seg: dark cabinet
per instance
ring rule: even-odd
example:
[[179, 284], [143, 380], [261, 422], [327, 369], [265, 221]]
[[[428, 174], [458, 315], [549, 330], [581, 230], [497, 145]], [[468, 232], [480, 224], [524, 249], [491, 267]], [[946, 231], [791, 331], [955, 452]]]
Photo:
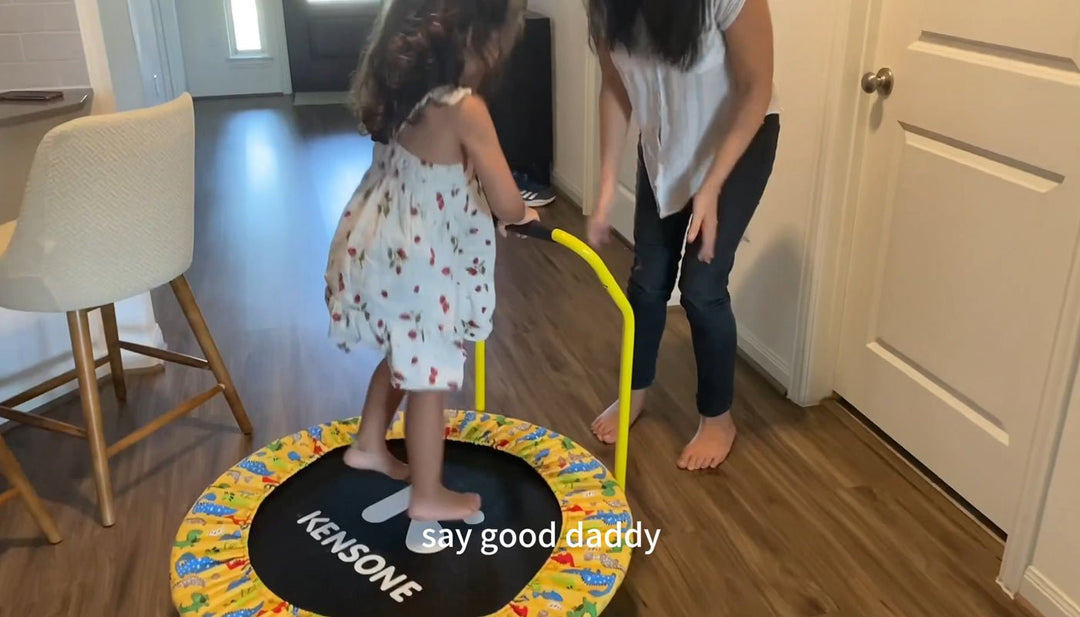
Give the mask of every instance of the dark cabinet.
[[486, 96], [501, 143], [512, 169], [529, 175], [532, 180], [544, 184], [551, 184], [551, 167], [553, 159], [553, 117], [552, 33], [550, 19], [534, 12], [529, 12], [523, 37], [502, 69]]

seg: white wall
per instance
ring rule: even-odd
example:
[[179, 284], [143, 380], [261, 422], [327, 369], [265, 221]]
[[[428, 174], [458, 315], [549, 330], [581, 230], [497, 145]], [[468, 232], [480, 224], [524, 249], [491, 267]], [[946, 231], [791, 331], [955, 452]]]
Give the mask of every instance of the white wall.
[[75, 0], [75, 4], [91, 88], [94, 90], [93, 113], [109, 113], [116, 110], [115, 94], [108, 60], [104, 34], [97, 0]]
[[1060, 447], [1056, 460], [1039, 533], [1034, 559], [1025, 576], [1020, 593], [1048, 617], [1080, 617], [1080, 393], [1074, 397], [1061, 438]]
[[[773, 179], [746, 236], [749, 242], [740, 247], [731, 286], [740, 332], [740, 347], [785, 387], [790, 384], [795, 351], [796, 324], [802, 259], [822, 147], [826, 92], [824, 75], [828, 74], [837, 19], [837, 4], [823, 1], [772, 0], [776, 55], [776, 78], [783, 108], [780, 146]], [[585, 12], [581, 2], [561, 0], [532, 0], [530, 7], [552, 18], [554, 35], [556, 182], [580, 204], [584, 201], [587, 138], [595, 132], [595, 102], [588, 84], [587, 64], [581, 59], [590, 53]], [[623, 186], [632, 189], [632, 166], [625, 168]], [[626, 212], [621, 215], [625, 228]]]
[[782, 107], [780, 144], [772, 180], [747, 233], [748, 242], [740, 248], [731, 286], [734, 306], [740, 329], [740, 346], [785, 387], [790, 385], [795, 350], [797, 313], [802, 259], [819, 169], [826, 112], [827, 80], [838, 14], [836, 3], [814, 0], [771, 0], [775, 39], [775, 77]]
[[529, 8], [550, 18], [552, 25], [553, 68], [554, 74], [555, 120], [554, 125], [555, 159], [553, 169], [553, 181], [580, 205], [585, 198], [586, 136], [591, 127], [587, 126], [588, 106], [595, 107], [596, 101], [587, 100], [587, 65], [583, 58], [592, 51], [588, 48], [586, 15], [581, 2], [564, 0], [530, 0]]
[[144, 106], [144, 100], [139, 65], [128, 4], [128, 0], [98, 0], [98, 4], [102, 30], [105, 42], [107, 58], [115, 96], [115, 106], [118, 111], [136, 109]]
[[188, 92], [196, 97], [238, 95], [269, 93], [291, 93], [282, 4], [281, 0], [262, 0], [258, 6], [265, 16], [264, 36], [269, 55], [265, 58], [253, 59], [231, 59], [224, 0], [177, 0], [176, 6]]
[[21, 0], [0, 0], [0, 90], [89, 86], [89, 77], [81, 39], [75, 5], [72, 0], [58, 0], [47, 3]]

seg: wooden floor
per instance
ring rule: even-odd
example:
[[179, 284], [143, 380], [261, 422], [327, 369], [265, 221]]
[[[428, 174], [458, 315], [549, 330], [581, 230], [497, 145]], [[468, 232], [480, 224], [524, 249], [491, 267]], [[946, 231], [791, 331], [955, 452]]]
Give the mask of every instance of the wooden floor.
[[[371, 151], [342, 110], [329, 107], [294, 107], [277, 98], [204, 101], [197, 107], [198, 241], [190, 280], [257, 429], [252, 439], [240, 435], [221, 397], [112, 461], [119, 522], [109, 530], [99, 526], [85, 443], [21, 427], [7, 434], [11, 445], [58, 520], [65, 542], [48, 548], [18, 502], [0, 507], [0, 616], [147, 617], [176, 615], [169, 602], [168, 557], [175, 530], [196, 496], [224, 470], [271, 439], [316, 423], [357, 414], [374, 359], [341, 354], [327, 339], [322, 275], [329, 241], [343, 205], [363, 173]], [[719, 471], [691, 475], [674, 466], [680, 448], [695, 429], [693, 360], [686, 321], [674, 310], [660, 357], [659, 382], [650, 410], [631, 433], [629, 492], [633, 510], [647, 528], [662, 531], [655, 554], [636, 554], [628, 579], [605, 616], [692, 617], [988, 617], [1026, 615], [995, 584], [1003, 546], [924, 482], [848, 415], [828, 408], [805, 410], [792, 406], [747, 366], [739, 366], [735, 415], [742, 432], [731, 460]], [[583, 262], [560, 247], [522, 240], [500, 241], [497, 326], [489, 351], [489, 407], [569, 434], [612, 464], [613, 448], [599, 445], [589, 436], [589, 422], [616, 394], [620, 316]], [[107, 386], [102, 392], [110, 441], [210, 384], [208, 374], [171, 365], [166, 371], [129, 378], [129, 402], [120, 409]], [[168, 291], [155, 293], [156, 311], [170, 348], [197, 354], [196, 345]], [[542, 211], [548, 221], [580, 235], [584, 223], [572, 207], [558, 203]], [[618, 279], [625, 280], [631, 261], [629, 249], [615, 245], [602, 253]], [[78, 401], [67, 400], [49, 412], [81, 423]], [[472, 393], [466, 390], [454, 403], [465, 406]]]

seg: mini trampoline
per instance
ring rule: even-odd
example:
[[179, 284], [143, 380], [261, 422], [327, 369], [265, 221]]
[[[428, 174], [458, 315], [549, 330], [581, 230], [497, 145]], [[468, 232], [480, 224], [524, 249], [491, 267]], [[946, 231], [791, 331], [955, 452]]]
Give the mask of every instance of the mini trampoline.
[[[449, 523], [420, 523], [406, 516], [410, 486], [373, 472], [362, 472], [346, 467], [340, 454], [351, 444], [361, 417], [315, 426], [270, 443], [225, 472], [195, 502], [179, 528], [170, 559], [173, 602], [182, 617], [349, 616], [439, 615], [443, 617], [596, 617], [607, 607], [626, 574], [638, 534], [625, 495], [633, 315], [626, 299], [598, 255], [572, 235], [533, 224], [514, 231], [569, 247], [591, 265], [624, 316], [620, 385], [621, 417], [614, 474], [575, 441], [544, 427], [485, 411], [485, 345], [476, 345], [476, 410], [448, 410], [444, 478], [448, 488], [481, 493], [484, 510], [475, 520]], [[392, 451], [404, 458], [404, 417], [399, 413], [388, 432]]]

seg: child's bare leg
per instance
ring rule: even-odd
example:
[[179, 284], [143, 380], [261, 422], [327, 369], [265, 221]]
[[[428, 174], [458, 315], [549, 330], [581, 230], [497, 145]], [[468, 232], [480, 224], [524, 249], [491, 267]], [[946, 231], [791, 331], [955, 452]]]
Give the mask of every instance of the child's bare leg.
[[444, 458], [445, 421], [444, 408], [445, 393], [440, 392], [410, 392], [406, 415], [406, 444], [411, 467], [412, 494], [408, 512], [412, 519], [423, 521], [454, 521], [467, 519], [477, 513], [481, 506], [480, 496], [474, 493], [460, 493], [451, 491], [442, 484], [442, 473]]
[[371, 380], [356, 441], [346, 452], [344, 458], [346, 464], [357, 469], [377, 471], [398, 480], [406, 480], [409, 473], [408, 466], [390, 453], [386, 443], [386, 434], [404, 394], [392, 386], [389, 366], [385, 359], [376, 369]]

